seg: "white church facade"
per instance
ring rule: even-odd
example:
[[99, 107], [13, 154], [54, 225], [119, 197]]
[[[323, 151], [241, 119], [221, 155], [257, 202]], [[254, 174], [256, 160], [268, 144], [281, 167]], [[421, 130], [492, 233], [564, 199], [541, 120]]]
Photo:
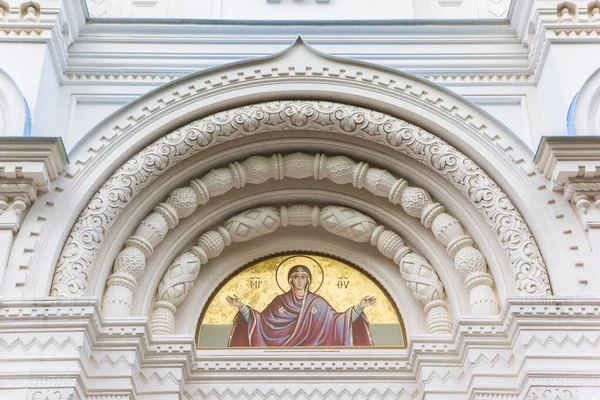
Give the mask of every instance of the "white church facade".
[[389, 400], [600, 400], [600, 1], [533, 0], [199, 0], [0, 0], [0, 400]]

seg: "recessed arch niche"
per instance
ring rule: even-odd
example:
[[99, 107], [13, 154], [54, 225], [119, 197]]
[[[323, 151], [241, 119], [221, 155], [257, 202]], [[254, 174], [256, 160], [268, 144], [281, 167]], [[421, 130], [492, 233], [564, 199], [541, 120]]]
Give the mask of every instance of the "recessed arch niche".
[[[422, 225], [432, 230], [437, 240], [445, 245], [448, 253], [455, 261], [456, 267], [464, 277], [467, 288], [471, 294], [471, 310], [478, 314], [494, 314], [498, 313], [496, 297], [491, 291], [492, 279], [487, 272], [487, 263], [483, 255], [473, 247], [474, 242], [465, 232], [460, 222], [445, 211], [443, 205], [434, 201], [424, 189], [410, 186], [404, 178], [398, 178], [388, 171], [372, 167], [364, 162], [357, 162], [345, 156], [330, 156], [295, 152], [284, 156], [278, 153], [268, 157], [255, 156], [231, 163], [226, 167], [214, 169], [201, 178], [192, 180], [188, 186], [175, 189], [164, 203], [157, 204], [153, 212], [143, 220], [130, 238], [125, 241], [125, 249], [120, 252], [115, 261], [114, 273], [108, 280], [108, 290], [104, 298], [103, 307], [108, 317], [129, 315], [132, 302], [129, 298], [132, 294], [122, 287], [124, 278], [134, 287], [137, 283], [137, 276], [143, 273], [146, 258], [152, 255], [144, 249], [157, 246], [168, 233], [165, 228], [173, 229], [177, 224], [155, 225], [166, 216], [162, 214], [172, 209], [181, 220], [189, 217], [198, 207], [198, 203], [205, 207], [211, 197], [221, 198], [235, 188], [241, 188], [247, 184], [263, 184], [272, 179], [280, 180], [286, 177], [299, 179], [312, 177], [317, 180], [325, 179], [335, 184], [351, 184], [355, 188], [385, 198], [392, 204], [398, 204], [408, 214], [419, 219]], [[485, 282], [487, 294], [482, 297], [482, 288], [475, 289], [471, 282]], [[442, 274], [446, 272], [438, 266], [437, 271]], [[165, 232], [158, 236], [154, 233], [161, 230]]]
[[[271, 255], [255, 260], [239, 268], [216, 288], [207, 300], [197, 321], [196, 334], [196, 344], [198, 348], [241, 347], [242, 343], [232, 342], [232, 333], [238, 311], [236, 307], [228, 304], [227, 296], [234, 294], [255, 311], [263, 313], [266, 308], [276, 309], [276, 298], [291, 290], [291, 286], [286, 280], [288, 270], [296, 265], [306, 265], [311, 271], [312, 284], [309, 288], [310, 292], [320, 297], [339, 314], [343, 314], [361, 302], [365, 295], [376, 297], [375, 304], [366, 308], [364, 312], [368, 326], [370, 341], [369, 345], [383, 347], [406, 348], [406, 332], [402, 317], [393, 299], [384, 287], [372, 276], [353, 262], [324, 253], [306, 252], [286, 252]], [[348, 346], [360, 346], [360, 344], [349, 342]], [[299, 314], [303, 313], [301, 304]], [[242, 345], [249, 346], [250, 342]]]
[[[359, 108], [324, 102], [281, 102], [251, 106], [212, 116], [188, 125], [159, 140], [134, 157], [118, 170], [96, 195], [75, 226], [64, 248], [54, 281], [52, 295], [81, 293], [87, 286], [87, 273], [91, 258], [105, 235], [95, 231], [108, 229], [128, 202], [137, 185], [143, 188], [163, 172], [171, 163], [176, 163], [206, 147], [241, 136], [252, 134], [258, 130], [267, 131], [298, 128], [338, 132], [382, 143], [412, 157], [436, 171], [461, 190], [495, 230], [514, 270], [518, 290], [524, 293], [536, 294], [551, 293], [544, 261], [534, 240], [524, 220], [506, 195], [477, 164], [437, 137], [413, 125], [386, 115]], [[98, 237], [89, 243], [81, 239], [90, 235]], [[95, 204], [107, 202], [114, 203], [99, 209]], [[178, 220], [175, 213], [173, 221], [164, 224], [176, 225]], [[95, 220], [104, 220], [103, 226], [97, 227]], [[143, 244], [147, 252], [151, 252], [151, 248]]]
[[[250, 104], [259, 100], [271, 100], [285, 96], [299, 99], [308, 97], [335, 100], [352, 98], [356, 105], [369, 105], [381, 112], [388, 112], [394, 116], [403, 117], [433, 131], [472, 156], [476, 163], [485, 167], [495, 179], [499, 179], [512, 198], [517, 199], [517, 205], [523, 205], [524, 199], [533, 194], [522, 172], [522, 163], [515, 163], [513, 156], [523, 150], [522, 146], [492, 118], [466, 101], [435, 85], [405, 74], [366, 64], [333, 58], [314, 52], [300, 41], [287, 51], [269, 58], [232, 65], [190, 77], [166, 86], [133, 103], [103, 123], [78, 145], [73, 154], [75, 169], [57, 184], [74, 200], [68, 204], [70, 209], [82, 209], [93, 190], [99, 187], [109, 172], [148, 143], [184, 123], [215, 111], [227, 109], [239, 104]], [[67, 236], [69, 227], [75, 223], [75, 215], [67, 219], [57, 221], [51, 216], [57, 234], [41, 243], [28, 259], [27, 265], [39, 263], [43, 254], [45, 259], [59, 260], [59, 248]], [[313, 65], [329, 65], [326, 70], [297, 73], [301, 69], [293, 68], [293, 74], [283, 74], [276, 68], [283, 61], [286, 66], [306, 62]], [[31, 218], [19, 235], [25, 236], [47, 222], [36, 217], [43, 211], [41, 204], [30, 211]], [[25, 285], [26, 290], [38, 291], [48, 287], [48, 271], [41, 271], [31, 279], [35, 286]], [[10, 269], [20, 265], [18, 252], [25, 242], [17, 240], [15, 256], [11, 261]], [[498, 150], [498, 140], [510, 142], [511, 156]], [[248, 79], [250, 71], [278, 71], [270, 75], [260, 74]], [[231, 79], [215, 85], [220, 78], [228, 75], [242, 77], [237, 80]], [[345, 69], [342, 75], [331, 74], [332, 69], [343, 65]], [[198, 91], [200, 81], [211, 82], [211, 86]], [[530, 210], [523, 208], [529, 215], [544, 212], [540, 209]], [[543, 229], [536, 223], [537, 232], [553, 232], [553, 229]], [[541, 243], [546, 247], [558, 241], [547, 240]], [[64, 208], [63, 203], [55, 201], [56, 210]], [[165, 101], [167, 91], [174, 96], [173, 100]], [[275, 91], [267, 87], [276, 81], [278, 85]], [[60, 193], [54, 193], [49, 200], [60, 197]], [[363, 79], [367, 70], [371, 78]], [[357, 74], [347, 72], [351, 70], [362, 71]], [[509, 185], [510, 177], [518, 177]], [[491, 131], [501, 136], [487, 135]], [[214, 96], [226, 96], [219, 100]], [[158, 106], [150, 105], [158, 100]]]
[[[153, 333], [157, 335], [171, 335], [175, 333], [175, 317], [178, 306], [185, 303], [199, 276], [202, 266], [207, 264], [210, 259], [219, 258], [231, 244], [247, 242], [289, 226], [308, 227], [321, 227], [331, 235], [338, 236], [357, 243], [370, 243], [383, 255], [396, 263], [406, 284], [410, 289], [414, 298], [420, 303], [427, 315], [427, 328], [430, 333], [441, 334], [451, 333], [452, 323], [448, 310], [444, 286], [435, 270], [427, 259], [410, 248], [398, 234], [382, 225], [363, 213], [351, 208], [334, 205], [320, 207], [315, 205], [298, 204], [278, 207], [266, 206], [248, 209], [231, 217], [222, 225], [203, 233], [189, 250], [176, 258], [165, 272], [159, 284], [150, 322]], [[109, 310], [114, 307], [122, 309], [124, 301], [119, 301], [119, 296], [126, 301], [124, 294], [134, 288], [124, 270], [118, 270], [109, 278], [110, 296], [104, 301], [105, 309]], [[493, 294], [489, 289], [492, 282], [477, 277], [475, 288], [482, 300]], [[123, 258], [141, 260], [134, 252], [122, 253]], [[488, 290], [480, 288], [485, 284]]]

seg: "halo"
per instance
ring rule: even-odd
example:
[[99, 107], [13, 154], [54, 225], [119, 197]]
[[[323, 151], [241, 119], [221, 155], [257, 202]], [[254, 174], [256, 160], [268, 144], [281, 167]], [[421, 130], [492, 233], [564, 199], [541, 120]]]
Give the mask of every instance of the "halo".
[[288, 286], [287, 278], [290, 269], [296, 265], [304, 265], [310, 270], [312, 277], [311, 287], [311, 292], [316, 293], [322, 286], [324, 278], [323, 270], [321, 266], [314, 258], [303, 255], [296, 255], [284, 259], [278, 266], [276, 272], [276, 282], [279, 288], [284, 292], [288, 291], [290, 289], [283, 289], [282, 284]]

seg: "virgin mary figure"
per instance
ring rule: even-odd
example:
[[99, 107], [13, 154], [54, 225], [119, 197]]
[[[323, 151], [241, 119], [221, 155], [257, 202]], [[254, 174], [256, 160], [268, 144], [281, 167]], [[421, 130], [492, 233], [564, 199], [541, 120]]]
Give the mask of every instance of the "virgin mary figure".
[[369, 330], [369, 324], [363, 310], [376, 303], [375, 297], [367, 296], [361, 300], [360, 304], [351, 307], [344, 312], [338, 312], [322, 297], [310, 291], [312, 277], [310, 269], [303, 265], [295, 265], [288, 272], [289, 291], [276, 297], [261, 313], [243, 303], [237, 295], [227, 296], [228, 304], [238, 307], [239, 311], [234, 318], [233, 328], [228, 343], [228, 347], [283, 347], [306, 346], [373, 346]]

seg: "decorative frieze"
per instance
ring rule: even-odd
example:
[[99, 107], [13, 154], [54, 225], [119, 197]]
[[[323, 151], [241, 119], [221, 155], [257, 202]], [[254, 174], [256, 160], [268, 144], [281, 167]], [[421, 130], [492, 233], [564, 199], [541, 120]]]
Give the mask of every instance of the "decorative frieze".
[[80, 399], [77, 395], [73, 389], [49, 388], [51, 389], [32, 389], [28, 390], [26, 400], [78, 400]]
[[[598, 299], [580, 299], [522, 297], [509, 299], [499, 318], [475, 317], [459, 319], [452, 335], [409, 335], [408, 349], [356, 349], [328, 351], [226, 349], [196, 350], [192, 332], [175, 336], [150, 335], [148, 318], [133, 318], [110, 321], [102, 320], [98, 302], [91, 298], [69, 299], [22, 299], [0, 300], [0, 338], [21, 337], [32, 343], [25, 358], [20, 345], [2, 346], [0, 352], [0, 398], [20, 399], [35, 395], [42, 399], [85, 393], [88, 400], [131, 400], [151, 395], [162, 398], [182, 392], [184, 398], [197, 399], [220, 395], [224, 398], [257, 399], [285, 398], [297, 394], [306, 398], [359, 399], [371, 395], [382, 398], [417, 399], [434, 392], [440, 396], [468, 398], [470, 392], [476, 400], [557, 399], [594, 399], [600, 385], [594, 366], [600, 360], [600, 356], [590, 344], [597, 343], [599, 334], [600, 306]], [[28, 359], [35, 359], [45, 373], [13, 373]], [[575, 351], [585, 355], [585, 363], [574, 357]], [[69, 337], [62, 352], [53, 343], [62, 343]], [[388, 243], [398, 243], [386, 233]]]
[[[208, 147], [244, 135], [289, 129], [324, 130], [345, 134], [383, 143], [425, 164], [454, 184], [487, 219], [512, 265], [518, 291], [531, 294], [551, 294], [550, 285], [543, 258], [523, 218], [500, 187], [475, 163], [440, 138], [404, 121], [379, 113], [356, 107], [333, 103], [305, 101], [285, 101], [250, 106], [214, 115], [192, 123], [160, 139], [126, 162], [99, 190], [80, 216], [67, 240], [55, 274], [52, 295], [81, 295], [87, 286], [88, 271], [106, 232], [137, 191], [142, 189], [169, 167]], [[156, 216], [151, 216], [153, 241], [162, 237], [168, 228], [177, 223], [176, 212], [167, 207], [155, 210]], [[245, 178], [238, 173], [238, 167], [234, 165], [227, 171], [218, 171], [228, 178], [223, 186], [218, 176], [206, 185], [208, 193], [221, 193], [233, 187], [245, 184]], [[419, 210], [423, 224], [433, 224], [439, 208]], [[353, 185], [360, 187], [367, 183], [366, 169], [353, 179]], [[456, 250], [466, 245], [466, 241], [446, 244]], [[149, 251], [148, 240], [139, 245]], [[198, 195], [205, 194], [200, 184], [197, 190]], [[111, 206], [98, 208], [95, 204], [106, 204]], [[95, 223], [98, 219], [105, 222], [100, 226]], [[485, 284], [486, 280], [479, 280], [477, 284]], [[82, 239], [92, 237], [93, 241]], [[376, 195], [380, 189], [374, 189]]]

